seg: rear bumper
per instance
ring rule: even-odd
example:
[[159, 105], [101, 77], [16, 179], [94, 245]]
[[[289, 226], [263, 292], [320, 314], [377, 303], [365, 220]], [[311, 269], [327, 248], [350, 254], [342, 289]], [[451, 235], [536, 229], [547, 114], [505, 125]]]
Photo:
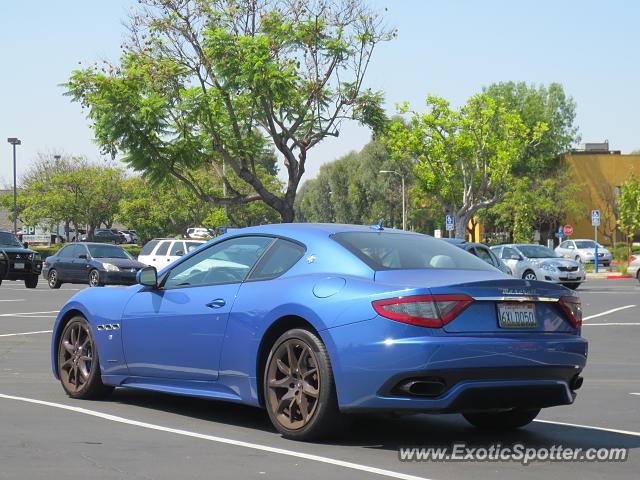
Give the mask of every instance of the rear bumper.
[[[517, 408], [538, 408], [572, 403], [576, 395], [571, 387], [573, 379], [579, 375], [586, 363], [587, 341], [574, 334], [448, 334], [436, 329], [429, 332], [434, 335], [426, 336], [426, 329], [378, 318], [368, 321], [336, 328], [323, 332], [333, 366], [340, 408], [345, 411], [460, 412]], [[400, 388], [405, 379], [441, 380], [444, 386], [425, 395], [416, 395]]]

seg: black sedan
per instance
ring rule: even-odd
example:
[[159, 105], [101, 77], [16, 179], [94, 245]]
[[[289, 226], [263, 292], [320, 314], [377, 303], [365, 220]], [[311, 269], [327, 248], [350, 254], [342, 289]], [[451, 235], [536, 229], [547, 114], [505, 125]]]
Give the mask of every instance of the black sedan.
[[137, 261], [127, 252], [119, 246], [96, 243], [79, 242], [65, 246], [54, 255], [46, 258], [42, 274], [47, 279], [49, 287], [54, 289], [60, 287], [62, 283], [88, 283], [91, 287], [106, 285], [132, 285], [136, 283], [136, 272], [147, 265]]
[[13, 233], [5, 231], [0, 231], [0, 285], [3, 279], [8, 280], [24, 280], [26, 288], [36, 288], [38, 282], [38, 278], [42, 268], [42, 261], [39, 253], [24, 247], [24, 246]]

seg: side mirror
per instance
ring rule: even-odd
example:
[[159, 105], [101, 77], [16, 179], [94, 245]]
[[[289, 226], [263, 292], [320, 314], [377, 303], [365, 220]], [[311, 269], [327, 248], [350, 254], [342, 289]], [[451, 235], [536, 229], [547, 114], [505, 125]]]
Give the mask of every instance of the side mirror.
[[138, 271], [136, 275], [136, 280], [139, 284], [150, 287], [155, 288], [158, 286], [157, 281], [157, 271], [155, 267], [149, 266], [150, 267], [145, 267]]
[[512, 255], [507, 258], [507, 259], [512, 260], [517, 260], [519, 261], [523, 259], [518, 255], [516, 254], [514, 255]]
[[24, 249], [25, 248], [29, 248], [29, 243], [25, 241], [23, 244]]
[[88, 259], [88, 255], [86, 254], [80, 254], [78, 257], [78, 258], [86, 260]]
[[572, 245], [570, 245], [566, 248], [570, 249], [574, 249], [576, 248]]
[[176, 250], [176, 255], [179, 256], [183, 256], [185, 252], [182, 250], [178, 250], [177, 252]]

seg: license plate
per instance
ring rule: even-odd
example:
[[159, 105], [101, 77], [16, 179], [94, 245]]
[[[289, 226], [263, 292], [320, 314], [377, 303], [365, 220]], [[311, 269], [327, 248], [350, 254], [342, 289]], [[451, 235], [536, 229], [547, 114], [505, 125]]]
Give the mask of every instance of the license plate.
[[25, 268], [25, 264], [23, 263], [14, 263], [13, 267], [15, 268], [13, 269], [23, 269]]
[[535, 305], [532, 303], [497, 303], [497, 309], [498, 313], [499, 327], [504, 328], [533, 328], [537, 327], [537, 321], [535, 311]]
[[567, 276], [569, 279], [573, 279], [577, 278], [577, 277], [576, 273], [568, 273]]

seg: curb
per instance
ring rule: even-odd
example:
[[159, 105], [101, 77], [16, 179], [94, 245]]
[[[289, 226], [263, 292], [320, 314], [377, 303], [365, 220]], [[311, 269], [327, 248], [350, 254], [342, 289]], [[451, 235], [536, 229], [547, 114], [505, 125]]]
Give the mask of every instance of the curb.
[[633, 278], [632, 276], [628, 275], [609, 275], [605, 278], [610, 279], [628, 279]]

